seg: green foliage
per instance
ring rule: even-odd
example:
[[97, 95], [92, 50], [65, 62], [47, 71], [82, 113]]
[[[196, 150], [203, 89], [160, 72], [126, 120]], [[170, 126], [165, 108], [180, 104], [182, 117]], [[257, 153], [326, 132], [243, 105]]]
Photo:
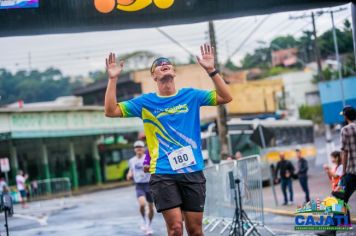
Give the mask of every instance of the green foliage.
[[280, 74], [290, 72], [294, 70], [292, 69], [286, 68], [278, 66], [277, 67], [273, 67], [266, 71], [264, 75], [266, 77], [272, 76]]
[[303, 35], [299, 38], [298, 43], [298, 47], [297, 47], [299, 52], [298, 55], [304, 62], [310, 62], [316, 59], [315, 58], [313, 47], [312, 32], [313, 31], [309, 31], [307, 30], [308, 31], [303, 31]]
[[264, 48], [262, 47], [255, 50], [253, 54], [250, 54], [248, 53], [241, 62], [242, 66], [242, 68], [247, 69], [258, 67], [263, 68], [267, 68], [269, 67], [269, 63], [271, 60], [271, 52], [269, 48]]
[[[307, 63], [315, 60], [314, 47], [313, 42], [312, 31], [304, 31], [302, 36], [297, 39], [291, 35], [283, 36], [279, 36], [273, 39], [267, 47], [261, 47], [257, 49], [252, 53], [247, 53], [241, 62], [243, 68], [246, 69], [257, 67], [265, 69], [270, 67], [271, 55], [271, 51], [289, 48], [298, 48], [298, 57], [302, 60]], [[346, 19], [342, 28], [336, 29], [336, 33], [338, 41], [339, 53], [344, 54], [353, 53], [353, 45], [351, 23]], [[334, 56], [335, 52], [332, 29], [330, 29], [322, 34], [318, 39], [318, 41], [322, 58], [326, 58], [330, 56]], [[349, 65], [348, 68], [353, 68], [351, 72], [346, 72], [351, 74], [355, 71], [353, 65]], [[325, 73], [329, 73], [327, 70]]]
[[100, 70], [96, 70], [98, 71], [89, 72], [89, 77], [93, 79], [95, 81], [104, 80], [102, 79], [107, 79], [107, 75], [105, 71]]
[[225, 63], [224, 67], [229, 69], [233, 71], [235, 71], [239, 69], [239, 67], [237, 67], [230, 59]]
[[321, 79], [318, 75], [314, 75], [313, 78], [313, 83], [318, 83], [324, 81], [328, 81], [333, 80], [338, 78], [338, 72], [334, 70], [330, 69], [332, 68], [327, 67], [322, 70], [322, 77]]
[[[125, 63], [124, 69], [126, 72], [129, 71], [133, 71], [139, 69], [145, 69], [150, 68], [151, 64], [152, 63], [154, 59], [158, 57], [158, 55], [152, 52], [148, 51], [140, 50], [142, 51], [136, 51], [128, 53], [117, 55], [116, 58], [117, 61], [123, 60]], [[96, 81], [107, 79], [107, 75], [105, 70], [95, 70], [97, 71], [93, 71], [89, 72], [89, 77]], [[193, 64], [195, 63], [194, 58], [190, 58], [190, 63]]]
[[342, 73], [343, 77], [348, 77], [354, 75], [355, 75], [356, 70], [355, 63], [355, 58], [353, 53], [350, 53], [345, 55], [345, 58], [342, 64]]
[[285, 36], [279, 36], [273, 39], [270, 44], [270, 48], [273, 50], [279, 50], [284, 49], [297, 47], [298, 46], [298, 42], [292, 35], [289, 35]]
[[347, 18], [344, 22], [344, 31], [351, 31], [352, 30], [351, 25], [351, 23]]
[[[345, 29], [342, 31], [339, 29], [335, 29], [336, 32], [338, 44], [339, 53], [341, 54], [348, 53], [352, 52], [353, 48], [352, 32], [349, 30]], [[334, 55], [335, 53], [335, 48], [333, 38], [333, 32], [332, 30], [328, 30], [319, 37], [319, 41], [320, 51], [322, 57], [325, 58], [330, 55]]]
[[[354, 56], [351, 52], [351, 54], [347, 54], [346, 53], [345, 58], [342, 63], [341, 73], [343, 78], [355, 75], [355, 63]], [[318, 83], [318, 82], [334, 80], [339, 79], [339, 74], [337, 70], [333, 70], [332, 68], [328, 67], [326, 69], [325, 67], [322, 71], [323, 80], [320, 79], [318, 75], [314, 75], [313, 78], [313, 83]]]
[[196, 64], [196, 58], [194, 56], [190, 55], [189, 57], [189, 61], [188, 64]]
[[299, 114], [301, 119], [304, 119], [311, 120], [315, 123], [317, 124], [321, 124], [323, 120], [322, 112], [322, 108], [321, 105], [311, 106], [305, 105], [303, 105], [299, 107]]
[[70, 95], [73, 87], [79, 84], [71, 84], [68, 77], [63, 75], [60, 70], [53, 68], [49, 68], [44, 71], [33, 70], [28, 72], [23, 70], [17, 72], [13, 74], [5, 69], [0, 69], [0, 106], [18, 101], [18, 100], [22, 100], [26, 103], [34, 102], [47, 101], [53, 100], [60, 96]]

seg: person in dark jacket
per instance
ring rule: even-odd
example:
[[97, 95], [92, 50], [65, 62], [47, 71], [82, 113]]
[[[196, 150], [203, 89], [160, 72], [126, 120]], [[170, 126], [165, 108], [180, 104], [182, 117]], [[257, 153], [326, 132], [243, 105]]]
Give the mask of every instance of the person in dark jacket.
[[[295, 169], [294, 168], [293, 164], [289, 161], [285, 159], [285, 155], [284, 153], [280, 153], [280, 160], [277, 164], [276, 171], [277, 179], [276, 177], [276, 182], [279, 182], [280, 179], [281, 187], [284, 197], [284, 204], [282, 205], [293, 205], [293, 194], [292, 177]], [[287, 189], [288, 188], [290, 196], [290, 200], [288, 203]]]
[[310, 201], [309, 191], [308, 184], [308, 175], [307, 177], [308, 169], [308, 164], [307, 160], [303, 157], [300, 149], [297, 149], [295, 150], [297, 155], [298, 161], [297, 166], [298, 164], [298, 170], [297, 175], [301, 186], [305, 194], [305, 201], [308, 202]]

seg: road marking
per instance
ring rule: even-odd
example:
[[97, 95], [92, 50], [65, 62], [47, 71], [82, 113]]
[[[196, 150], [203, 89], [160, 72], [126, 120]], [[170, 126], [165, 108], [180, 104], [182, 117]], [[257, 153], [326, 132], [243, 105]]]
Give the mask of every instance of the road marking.
[[45, 215], [38, 217], [29, 215], [17, 214], [13, 214], [13, 217], [20, 218], [24, 219], [33, 220], [37, 222], [42, 226], [48, 225], [47, 221], [49, 217], [50, 216]]

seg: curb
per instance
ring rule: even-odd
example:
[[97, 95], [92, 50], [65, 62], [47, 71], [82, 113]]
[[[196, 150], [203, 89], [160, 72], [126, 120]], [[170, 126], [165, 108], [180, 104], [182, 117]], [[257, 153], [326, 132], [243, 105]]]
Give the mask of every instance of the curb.
[[97, 192], [101, 191], [108, 190], [125, 187], [131, 186], [134, 184], [130, 181], [123, 181], [125, 182], [120, 182], [113, 184], [105, 184], [95, 185], [91, 187], [87, 187], [80, 188], [76, 190], [72, 190], [72, 196], [78, 196], [84, 194]]
[[[129, 181], [122, 181], [124, 182], [108, 183], [102, 184], [89, 186], [76, 189], [69, 193], [52, 194], [29, 199], [29, 202], [34, 202], [50, 200], [61, 198], [65, 197], [78, 196], [85, 194], [114, 189], [131, 186], [133, 185], [133, 183]], [[19, 204], [18, 201], [17, 203], [13, 203], [15, 204]]]
[[[266, 212], [279, 215], [294, 217], [295, 216], [294, 212], [286, 210], [282, 210], [270, 208], [264, 208], [264, 212]], [[356, 224], [356, 217], [351, 217], [351, 222], [352, 224]]]

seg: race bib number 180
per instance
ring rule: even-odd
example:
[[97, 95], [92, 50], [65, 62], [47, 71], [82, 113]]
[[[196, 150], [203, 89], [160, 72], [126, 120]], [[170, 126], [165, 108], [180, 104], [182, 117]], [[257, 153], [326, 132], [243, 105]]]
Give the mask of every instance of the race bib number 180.
[[169, 154], [168, 157], [171, 167], [174, 170], [178, 170], [196, 164], [196, 160], [195, 160], [193, 152], [191, 146], [185, 146], [187, 147], [183, 147]]

